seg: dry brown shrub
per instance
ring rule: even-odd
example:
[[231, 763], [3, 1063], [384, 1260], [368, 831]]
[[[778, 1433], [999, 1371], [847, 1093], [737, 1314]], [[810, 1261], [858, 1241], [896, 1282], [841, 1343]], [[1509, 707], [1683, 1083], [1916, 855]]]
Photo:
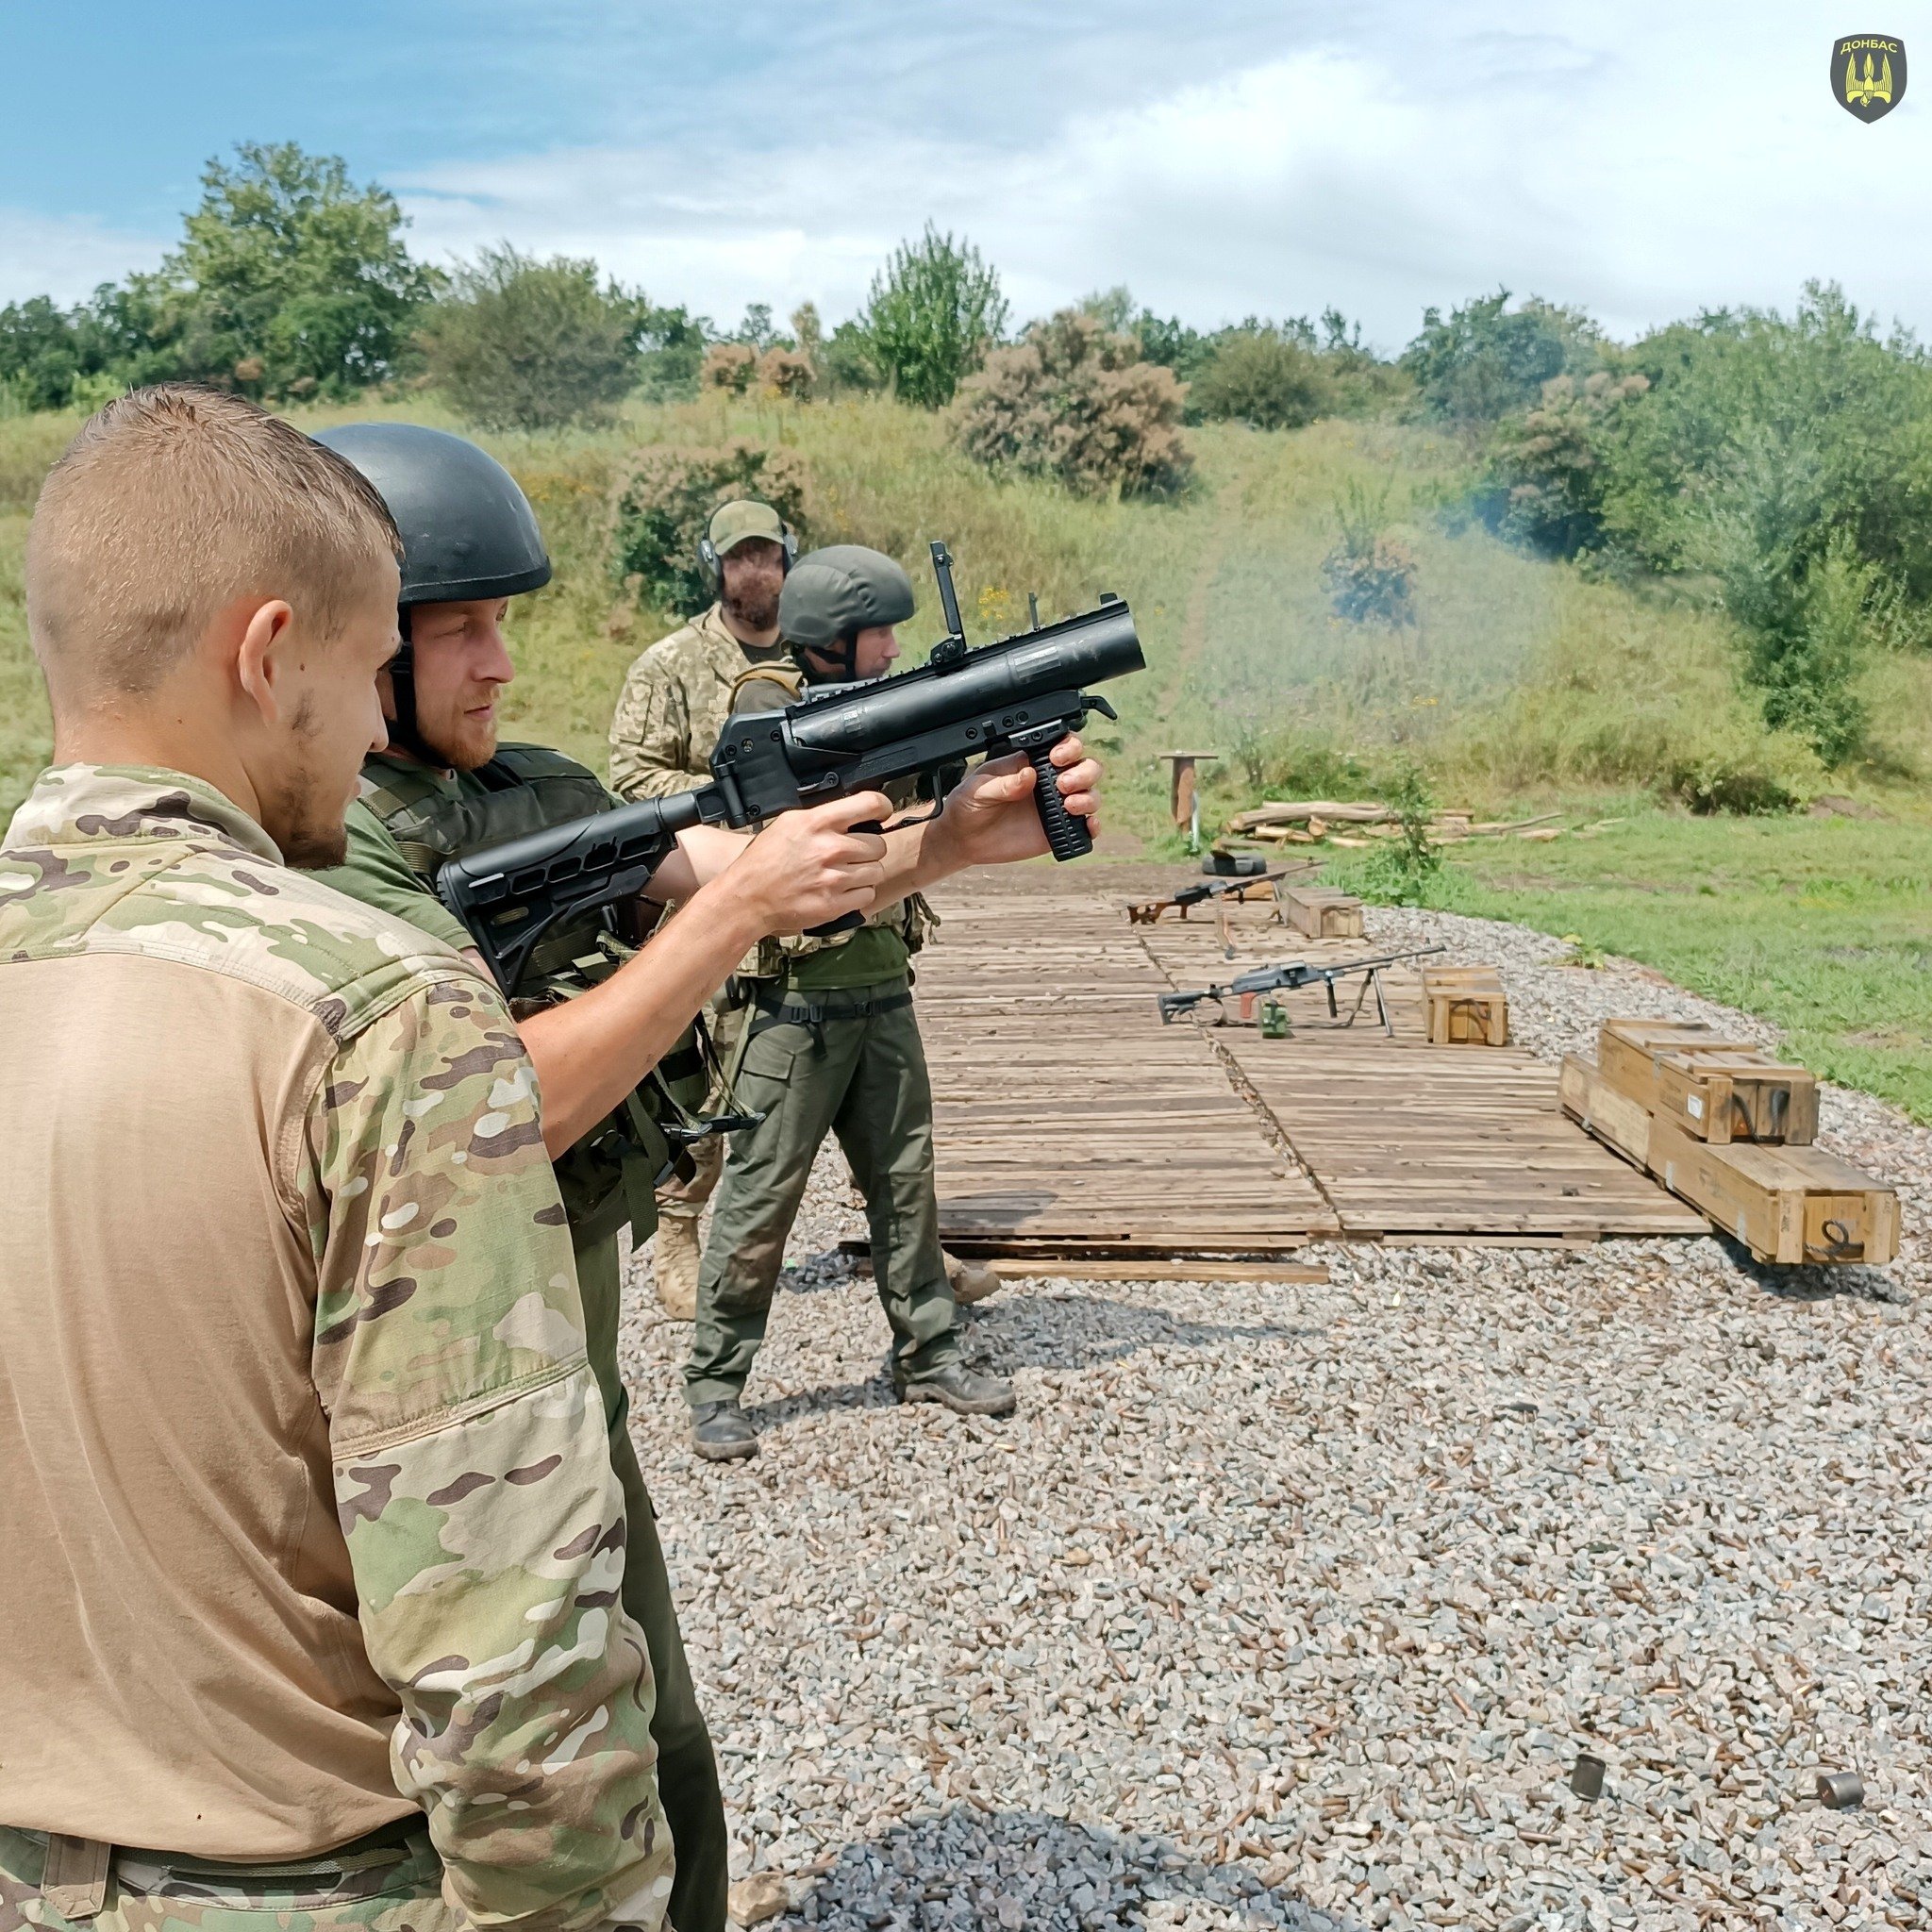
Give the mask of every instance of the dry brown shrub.
[[725, 502], [744, 496], [771, 504], [808, 546], [811, 525], [809, 471], [793, 449], [763, 447], [742, 441], [722, 447], [697, 448], [651, 447], [641, 451], [617, 482], [612, 497], [610, 567], [617, 583], [632, 585], [657, 607], [691, 614], [710, 603], [714, 591], [696, 563], [696, 542], [713, 510]]
[[1134, 339], [1110, 333], [1092, 316], [1070, 309], [1031, 326], [1020, 344], [991, 352], [983, 369], [963, 385], [956, 419], [958, 441], [966, 453], [991, 469], [1056, 478], [1078, 494], [1173, 495], [1187, 487], [1193, 462], [1179, 426], [1186, 389], [1167, 368], [1142, 360]]
[[809, 356], [800, 350], [775, 346], [765, 352], [757, 363], [757, 378], [760, 391], [767, 394], [795, 401], [808, 400], [815, 386], [816, 372]]
[[717, 390], [741, 395], [747, 392], [758, 373], [758, 356], [756, 350], [746, 343], [725, 342], [712, 345], [706, 356], [698, 375], [701, 389]]

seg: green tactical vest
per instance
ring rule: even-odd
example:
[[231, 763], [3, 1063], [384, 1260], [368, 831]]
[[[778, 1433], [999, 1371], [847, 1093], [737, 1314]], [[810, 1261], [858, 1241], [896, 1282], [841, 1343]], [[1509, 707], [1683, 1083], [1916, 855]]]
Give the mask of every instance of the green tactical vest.
[[[412, 871], [431, 889], [443, 862], [525, 834], [610, 808], [608, 793], [587, 769], [548, 747], [511, 744], [469, 776], [486, 789], [453, 798], [430, 771], [385, 762], [380, 783], [364, 790], [362, 801], [385, 826]], [[689, 1162], [665, 1135], [666, 1123], [688, 1130], [700, 1124], [716, 1061], [699, 1026], [692, 1027], [621, 1107], [554, 1163], [574, 1240], [580, 1248], [608, 1238], [628, 1221], [639, 1243], [656, 1229], [655, 1188], [669, 1171]], [[540, 945], [511, 1008], [518, 1019], [609, 978], [637, 950], [636, 908], [608, 908], [560, 924]]]

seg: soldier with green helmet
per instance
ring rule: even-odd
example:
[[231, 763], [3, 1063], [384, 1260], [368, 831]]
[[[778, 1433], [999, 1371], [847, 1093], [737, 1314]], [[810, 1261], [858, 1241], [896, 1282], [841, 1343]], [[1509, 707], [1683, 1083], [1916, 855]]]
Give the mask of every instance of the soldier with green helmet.
[[[716, 602], [684, 626], [647, 648], [631, 665], [609, 728], [612, 790], [630, 800], [674, 795], [709, 782], [711, 756], [746, 670], [796, 668], [778, 629], [780, 599], [798, 542], [774, 508], [761, 502], [735, 499], [714, 510], [697, 545], [699, 568], [717, 591]], [[652, 1273], [660, 1305], [673, 1319], [693, 1319], [700, 1254], [697, 1224], [723, 1172], [724, 1141], [712, 1136], [691, 1147], [691, 1172], [672, 1176], [657, 1192], [658, 1228]], [[977, 1301], [996, 1291], [1001, 1281], [992, 1269], [945, 1256], [946, 1274], [958, 1301]], [[711, 1018], [720, 1052], [731, 1052], [741, 1011], [721, 1004]]]
[[[912, 1003], [909, 964], [932, 918], [917, 894], [872, 914], [853, 931], [765, 941], [734, 976], [741, 1031], [735, 1056], [734, 1093], [759, 1123], [733, 1135], [699, 1274], [692, 1348], [684, 1373], [697, 1454], [720, 1461], [756, 1454], [758, 1432], [740, 1402], [768, 1320], [786, 1243], [816, 1156], [828, 1131], [838, 1138], [867, 1206], [874, 1282], [892, 1334], [892, 1384], [900, 1401], [930, 1401], [965, 1414], [1009, 1414], [1015, 1404], [1010, 1382], [968, 1369], [961, 1357], [955, 1295], [939, 1239], [930, 1084]], [[783, 708], [808, 683], [883, 675], [899, 655], [895, 628], [915, 611], [911, 582], [894, 559], [868, 547], [837, 544], [808, 554], [788, 573], [778, 607], [791, 663], [750, 667], [735, 681], [733, 713]], [[917, 802], [909, 791], [892, 801], [902, 810]]]

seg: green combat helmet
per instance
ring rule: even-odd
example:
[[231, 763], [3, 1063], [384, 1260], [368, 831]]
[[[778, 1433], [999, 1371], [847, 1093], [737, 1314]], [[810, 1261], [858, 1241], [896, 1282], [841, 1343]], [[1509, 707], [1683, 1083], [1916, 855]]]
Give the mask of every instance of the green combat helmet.
[[820, 548], [800, 558], [788, 574], [779, 603], [780, 634], [795, 655], [808, 650], [840, 663], [844, 678], [855, 675], [858, 633], [866, 629], [907, 622], [915, 612], [915, 598], [909, 576], [895, 560], [874, 549], [842, 543]]

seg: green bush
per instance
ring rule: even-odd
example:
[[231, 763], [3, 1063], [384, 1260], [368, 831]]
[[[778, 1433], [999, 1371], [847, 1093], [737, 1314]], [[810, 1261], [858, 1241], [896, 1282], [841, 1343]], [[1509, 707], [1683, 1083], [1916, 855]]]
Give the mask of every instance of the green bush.
[[696, 544], [710, 515], [724, 502], [749, 496], [771, 504], [807, 543], [810, 526], [808, 473], [803, 459], [789, 448], [768, 449], [740, 441], [724, 448], [651, 448], [641, 453], [618, 481], [612, 501], [611, 572], [620, 584], [656, 607], [690, 616], [708, 607], [716, 593], [697, 566]]
[[997, 275], [971, 243], [940, 234], [929, 223], [919, 243], [903, 243], [873, 283], [861, 327], [867, 357], [901, 399], [925, 408], [941, 408], [952, 401], [963, 378], [978, 367], [1005, 331], [1008, 309]]
[[1205, 360], [1191, 386], [1188, 397], [1189, 415], [1196, 420], [1234, 420], [1262, 430], [1297, 429], [1335, 410], [1335, 386], [1322, 358], [1311, 348], [1271, 327], [1226, 334]]
[[1611, 479], [1612, 441], [1622, 411], [1649, 390], [1649, 379], [1639, 371], [1621, 375], [1601, 369], [1581, 379], [1562, 374], [1545, 382], [1538, 407], [1499, 423], [1491, 442], [1488, 469], [1491, 525], [1502, 534], [1549, 554], [1569, 557], [1602, 544], [1604, 496]]
[[1397, 814], [1398, 837], [1377, 844], [1350, 869], [1351, 887], [1359, 896], [1392, 905], [1421, 905], [1425, 901], [1430, 884], [1442, 867], [1441, 854], [1430, 841], [1429, 829], [1435, 802], [1420, 771], [1413, 763], [1402, 766], [1383, 801]]
[[1533, 296], [1511, 311], [1507, 290], [1474, 299], [1453, 310], [1445, 321], [1437, 308], [1426, 308], [1423, 329], [1402, 355], [1401, 364], [1413, 376], [1424, 414], [1466, 428], [1488, 425], [1537, 399], [1546, 382], [1562, 374], [1590, 370], [1599, 360], [1601, 336], [1596, 325], [1579, 310], [1556, 306]]
[[506, 246], [482, 249], [475, 262], [457, 272], [453, 292], [432, 310], [421, 335], [431, 380], [466, 419], [483, 427], [538, 429], [606, 418], [628, 391], [639, 372], [638, 336], [644, 313], [641, 300], [610, 283], [600, 286], [595, 261], [555, 257], [544, 262]]
[[1021, 344], [993, 352], [983, 371], [965, 385], [958, 419], [958, 441], [969, 456], [993, 471], [1055, 478], [1078, 494], [1172, 496], [1186, 488], [1193, 463], [1179, 428], [1183, 391], [1170, 371], [1141, 359], [1135, 339], [1108, 334], [1091, 315], [1068, 309], [1030, 327]]

